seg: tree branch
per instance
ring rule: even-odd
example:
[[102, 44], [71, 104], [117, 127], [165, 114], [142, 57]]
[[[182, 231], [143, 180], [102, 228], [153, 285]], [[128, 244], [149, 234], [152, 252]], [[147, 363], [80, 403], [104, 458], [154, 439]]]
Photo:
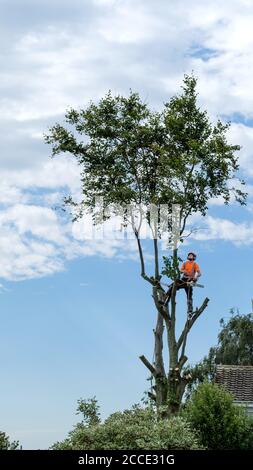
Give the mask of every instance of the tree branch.
[[190, 330], [187, 328], [185, 331], [182, 347], [182, 349], [180, 357], [179, 362], [182, 362], [186, 356], [185, 357], [185, 352], [187, 337]]
[[188, 358], [187, 356], [183, 355], [182, 354], [179, 360], [179, 361], [178, 365], [180, 371], [186, 362], [187, 362]]
[[200, 308], [196, 308], [196, 309], [193, 313], [192, 319], [190, 321], [190, 326], [189, 331], [197, 319], [203, 312], [206, 308], [210, 299], [206, 297]]
[[156, 395], [149, 391], [148, 394], [148, 395], [152, 400], [156, 402]]
[[[186, 200], [187, 193], [189, 185], [189, 178], [192, 174], [195, 166], [195, 164], [193, 163], [188, 174], [184, 176], [186, 176], [185, 181], [187, 181], [187, 183], [184, 187], [184, 200]], [[183, 219], [183, 223], [182, 227], [180, 231], [180, 236], [183, 234], [188, 216], [190, 215], [191, 210], [188, 210], [185, 215]], [[183, 213], [183, 208], [182, 206], [180, 218], [181, 220]], [[190, 185], [191, 187], [191, 182]]]
[[183, 331], [180, 336], [177, 343], [177, 349], [179, 352], [179, 350], [183, 343], [185, 338], [185, 334], [187, 336], [193, 325], [197, 319], [203, 312], [206, 308], [210, 299], [206, 297], [199, 309], [197, 307], [196, 309], [193, 313], [192, 319], [191, 320], [187, 320]]
[[[177, 288], [175, 279], [172, 286], [171, 297], [171, 317], [173, 324], [175, 324], [176, 318], [176, 298]], [[173, 260], [177, 259], [177, 248], [174, 248], [173, 251]]]
[[183, 219], [183, 223], [182, 227], [180, 231], [180, 236], [182, 235], [185, 229], [186, 223], [187, 220], [191, 212], [191, 210], [188, 210], [185, 215]]
[[[164, 318], [167, 328], [170, 328], [171, 324], [171, 318], [169, 314], [168, 305], [164, 308], [165, 307], [158, 303], [157, 288], [158, 287], [154, 287], [153, 290], [153, 294], [152, 296], [154, 300], [155, 305], [157, 310], [161, 315]], [[166, 311], [165, 309], [166, 307]]]
[[135, 228], [134, 231], [137, 242], [140, 259], [141, 265], [141, 276], [148, 282], [152, 285], [154, 285], [154, 280], [152, 280], [147, 274], [146, 276], [145, 269], [145, 264], [144, 259], [143, 252], [140, 240], [138, 234], [138, 232]]
[[158, 247], [158, 242], [157, 238], [154, 238], [154, 246], [155, 262], [155, 278], [159, 280], [161, 278], [159, 274], [159, 264]]
[[140, 359], [143, 363], [148, 369], [155, 378], [157, 376], [157, 372], [153, 365], [148, 361], [144, 355], [139, 356]]

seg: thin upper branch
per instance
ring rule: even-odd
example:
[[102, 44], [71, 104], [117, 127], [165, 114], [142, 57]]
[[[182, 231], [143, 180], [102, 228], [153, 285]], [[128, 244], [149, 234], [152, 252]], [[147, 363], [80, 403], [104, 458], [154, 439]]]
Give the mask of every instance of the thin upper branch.
[[196, 309], [193, 313], [192, 319], [189, 321], [190, 325], [189, 331], [197, 319], [203, 312], [206, 308], [210, 299], [206, 297], [202, 304], [200, 308], [196, 308]]
[[154, 246], [155, 262], [155, 277], [156, 279], [160, 279], [159, 266], [159, 261], [158, 246], [158, 242], [157, 238], [154, 238]]
[[185, 339], [185, 336], [187, 336], [193, 325], [197, 319], [203, 312], [206, 308], [208, 304], [209, 300], [209, 298], [205, 298], [200, 308], [196, 308], [196, 309], [193, 313], [192, 319], [191, 320], [187, 320], [183, 331], [180, 336], [177, 343], [177, 349], [179, 352], [180, 347], [181, 347]]
[[136, 227], [133, 219], [133, 215], [131, 212], [131, 222], [132, 226], [137, 242], [139, 254], [141, 266], [141, 276], [148, 282], [153, 285], [154, 285], [154, 280], [153, 280], [146, 274], [145, 269], [145, 264], [141, 242], [139, 236], [141, 226], [142, 218], [142, 211], [141, 214], [140, 223], [138, 229]]
[[189, 210], [185, 215], [183, 219], [183, 223], [182, 227], [180, 231], [180, 236], [183, 234], [185, 227], [187, 219], [189, 216], [191, 211]]
[[138, 234], [139, 233], [135, 231], [135, 234], [137, 242], [140, 259], [141, 265], [141, 276], [148, 282], [152, 285], [154, 285], [154, 280], [153, 280], [146, 274], [145, 269], [145, 264], [144, 259], [143, 252], [140, 240]]

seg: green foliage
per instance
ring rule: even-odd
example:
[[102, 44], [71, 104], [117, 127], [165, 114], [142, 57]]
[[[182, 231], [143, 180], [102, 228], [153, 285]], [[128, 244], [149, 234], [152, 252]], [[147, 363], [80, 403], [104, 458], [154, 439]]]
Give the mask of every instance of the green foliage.
[[168, 257], [164, 256], [163, 257], [163, 262], [164, 264], [162, 269], [161, 274], [166, 276], [170, 279], [175, 280], [180, 278], [180, 264], [182, 261], [181, 257], [176, 256], [172, 255]]
[[19, 442], [17, 441], [10, 442], [10, 440], [9, 436], [7, 436], [5, 432], [0, 432], [0, 450], [17, 450], [17, 449], [19, 446]]
[[173, 97], [160, 112], [151, 111], [138, 94], [131, 91], [128, 97], [114, 96], [110, 92], [96, 104], [92, 103], [85, 109], [69, 109], [65, 115], [65, 125], [55, 124], [45, 137], [46, 142], [52, 146], [52, 156], [64, 153], [71, 154], [80, 163], [83, 200], [79, 205], [67, 197], [66, 202], [73, 205], [77, 217], [82, 216], [84, 208], [88, 208], [94, 216], [94, 222], [102, 220], [95, 213], [95, 197], [103, 196], [105, 205], [112, 208], [116, 205], [130, 205], [169, 204], [169, 211], [172, 204], [179, 204], [181, 208], [182, 231], [188, 216], [195, 212], [206, 213], [209, 198], [221, 196], [225, 203], [229, 202], [232, 192], [239, 204], [244, 204], [246, 195], [242, 190], [232, 186], [238, 167], [238, 158], [234, 153], [241, 148], [237, 145], [229, 145], [225, 136], [230, 124], [223, 124], [219, 121], [213, 126], [209, 120], [205, 111], [201, 111], [197, 104], [196, 80], [194, 76], [185, 75], [181, 95]]
[[52, 449], [59, 450], [71, 449], [80, 450], [120, 450], [143, 449], [151, 450], [156, 449], [199, 449], [203, 448], [200, 444], [196, 434], [191, 428], [188, 422], [183, 417], [175, 417], [157, 422], [155, 411], [151, 408], [145, 408], [135, 405], [132, 409], [114, 413], [107, 418], [103, 423], [78, 423], [70, 433], [67, 439], [53, 445]]
[[83, 418], [82, 422], [85, 424], [90, 425], [88, 426], [99, 424], [100, 420], [99, 406], [95, 397], [92, 397], [94, 398], [83, 400], [85, 399], [79, 399], [78, 401], [77, 414], [82, 414]]
[[205, 356], [202, 361], [198, 362], [194, 366], [185, 368], [184, 373], [190, 375], [191, 379], [188, 383], [186, 389], [186, 400], [188, 400], [192, 394], [193, 390], [195, 390], [197, 386], [206, 381], [210, 381], [210, 382], [214, 380], [216, 365], [215, 358], [216, 360], [216, 348], [210, 348], [208, 356]]
[[235, 310], [231, 309], [232, 316], [227, 323], [221, 318], [220, 324], [222, 328], [218, 336], [218, 345], [216, 349], [216, 358], [215, 360], [217, 364], [238, 365], [253, 365], [253, 313], [246, 315], [235, 314]]
[[233, 309], [230, 310], [231, 316], [226, 323], [222, 318], [220, 321], [221, 330], [218, 335], [218, 342], [217, 346], [210, 348], [208, 355], [204, 357], [202, 361], [191, 367], [185, 369], [192, 377], [191, 382], [187, 385], [186, 398], [188, 398], [197, 385], [204, 382], [206, 380], [212, 381], [214, 377], [216, 364], [231, 365], [253, 365], [253, 313], [245, 315], [241, 315]]
[[229, 449], [253, 449], [253, 421], [245, 415], [244, 411], [239, 407], [233, 404], [233, 396], [218, 385], [205, 382], [198, 387], [193, 393], [191, 399], [187, 404], [185, 409], [183, 415], [199, 433], [203, 445], [210, 449], [216, 450]]

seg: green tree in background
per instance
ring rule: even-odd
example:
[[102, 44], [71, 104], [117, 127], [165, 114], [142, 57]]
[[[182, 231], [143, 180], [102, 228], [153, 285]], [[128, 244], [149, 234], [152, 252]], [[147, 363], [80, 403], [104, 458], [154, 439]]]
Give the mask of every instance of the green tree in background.
[[19, 446], [19, 442], [17, 441], [10, 442], [10, 439], [5, 432], [0, 432], [0, 450], [17, 450]]
[[215, 360], [216, 364], [239, 365], [253, 365], [253, 312], [246, 315], [235, 314], [234, 310], [231, 310], [232, 316], [227, 323], [222, 318], [220, 322], [221, 330], [218, 336], [218, 344], [215, 350]]
[[215, 372], [215, 368], [216, 364], [231, 365], [253, 365], [253, 312], [243, 316], [232, 308], [230, 312], [231, 316], [226, 322], [223, 318], [220, 321], [221, 330], [218, 335], [218, 342], [217, 346], [210, 348], [208, 355], [205, 358], [187, 371], [193, 377], [187, 388], [188, 396], [196, 386], [206, 380], [213, 380]]
[[[195, 309], [191, 320], [186, 320], [185, 325], [180, 335], [176, 338], [176, 285], [179, 261], [177, 245], [175, 244], [171, 258], [166, 258], [162, 266], [159, 240], [166, 232], [171, 242], [173, 219], [172, 205], [179, 207], [178, 232], [182, 240], [185, 235], [188, 218], [194, 213], [207, 214], [209, 200], [214, 197], [221, 197], [227, 205], [232, 194], [241, 205], [245, 203], [246, 195], [235, 182], [238, 168], [238, 158], [234, 153], [241, 148], [237, 145], [229, 145], [226, 136], [229, 124], [223, 124], [219, 119], [216, 124], [212, 125], [205, 111], [201, 110], [197, 103], [196, 80], [195, 76], [185, 76], [181, 94], [171, 98], [160, 112], [151, 111], [137, 93], [131, 92], [128, 97], [113, 96], [110, 92], [96, 104], [92, 103], [85, 109], [67, 111], [64, 125], [56, 124], [50, 129], [45, 141], [52, 146], [52, 156], [64, 153], [70, 154], [79, 162], [81, 173], [82, 202], [75, 202], [70, 196], [65, 199], [66, 204], [71, 206], [74, 220], [86, 216], [87, 212], [91, 212], [95, 225], [114, 215], [119, 215], [119, 205], [122, 209], [122, 219], [125, 225], [130, 224], [134, 233], [140, 258], [140, 275], [150, 286], [157, 318], [154, 333], [154, 360], [152, 364], [143, 354], [140, 358], [152, 375], [155, 385], [150, 395], [163, 416], [178, 411], [189, 376], [182, 372], [187, 361], [186, 348], [188, 335], [195, 322], [204, 311], [210, 299], [205, 299], [200, 307]], [[145, 253], [141, 236], [141, 221], [146, 221], [152, 233], [154, 262], [151, 272], [147, 274]], [[168, 276], [173, 285], [171, 300], [164, 308], [159, 302], [164, 300], [165, 291], [160, 282], [163, 274]], [[160, 211], [157, 222], [153, 225], [152, 212], [154, 206], [160, 208], [163, 204], [168, 204], [168, 218], [164, 221]], [[96, 205], [96, 197], [103, 197], [104, 204], [111, 212], [99, 210]], [[166, 333], [166, 345], [169, 357], [169, 366], [166, 371], [164, 357], [164, 333]], [[131, 207], [130, 215], [126, 208]]]

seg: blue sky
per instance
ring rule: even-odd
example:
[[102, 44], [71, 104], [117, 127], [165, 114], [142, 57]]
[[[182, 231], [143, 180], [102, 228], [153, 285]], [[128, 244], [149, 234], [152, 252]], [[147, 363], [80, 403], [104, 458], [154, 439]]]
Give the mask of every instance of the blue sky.
[[[52, 123], [62, 120], [66, 108], [84, 106], [91, 100], [96, 101], [110, 89], [115, 93], [127, 94], [130, 88], [138, 92], [153, 108], [160, 109], [163, 103], [179, 91], [184, 73], [195, 72], [198, 77], [199, 104], [208, 111], [213, 121], [219, 117], [232, 122], [229, 136], [230, 142], [242, 145], [240, 156], [241, 175], [246, 181], [249, 198], [247, 207], [241, 208], [233, 204], [225, 208], [218, 199], [211, 201], [209, 215], [204, 219], [196, 216], [192, 223], [201, 228], [181, 251], [184, 256], [190, 248], [198, 252], [198, 261], [202, 269], [204, 289], [195, 289], [195, 304], [199, 304], [205, 295], [211, 298], [210, 305], [191, 332], [188, 348], [190, 362], [198, 361], [216, 341], [220, 317], [228, 317], [230, 307], [238, 307], [242, 313], [250, 312], [252, 295], [253, 205], [253, 157], [252, 153], [253, 135], [252, 119], [253, 99], [251, 88], [253, 39], [251, 32], [253, 6], [250, 0], [232, 0], [226, 6], [217, 0], [173, 0], [139, 0], [41, 1], [23, 0], [22, 4], [16, 0], [0, 0], [1, 45], [0, 98], [1, 143], [0, 164], [1, 179], [0, 194], [0, 291], [1, 313], [0, 347], [2, 362], [1, 376], [0, 429], [21, 442], [24, 448], [45, 448], [64, 437], [78, 418], [74, 415], [77, 398], [97, 395], [103, 417], [139, 401], [148, 385], [146, 370], [137, 358], [142, 353], [152, 360], [155, 315], [149, 288], [140, 278], [135, 244], [110, 238], [102, 241], [84, 240], [85, 223], [73, 224], [54, 209], [66, 194], [79, 195], [79, 170], [70, 157], [49, 160], [50, 149], [43, 143], [43, 134]], [[184, 318], [184, 292], [179, 293], [179, 328]], [[146, 271], [153, 269], [150, 261]]]

